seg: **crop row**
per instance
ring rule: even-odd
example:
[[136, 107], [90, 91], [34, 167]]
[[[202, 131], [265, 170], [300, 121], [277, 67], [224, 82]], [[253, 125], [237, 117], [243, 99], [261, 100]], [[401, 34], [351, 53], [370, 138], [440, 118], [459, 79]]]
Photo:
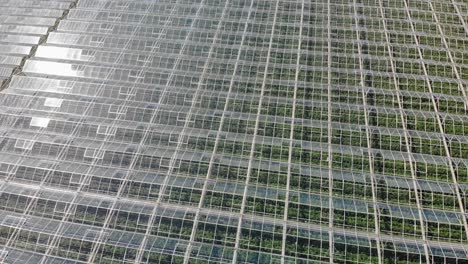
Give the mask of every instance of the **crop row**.
[[[259, 257], [260, 252], [281, 254], [282, 238], [281, 226], [273, 230], [260, 230], [253, 228], [242, 228], [240, 244], [240, 259], [246, 258], [252, 260]], [[288, 228], [286, 240], [286, 256], [297, 257], [298, 261], [313, 260], [327, 260], [329, 256], [329, 246], [327, 240], [323, 239], [324, 234], [318, 233], [304, 237], [297, 233], [296, 229]], [[362, 262], [377, 262], [375, 244], [370, 248], [364, 245], [357, 246], [352, 243], [349, 238], [345, 241], [342, 237], [336, 236], [334, 246], [337, 262], [358, 260]], [[198, 242], [233, 247], [236, 234], [236, 228], [210, 224], [202, 224], [198, 226], [196, 240]], [[59, 240], [58, 247], [53, 249], [50, 254], [79, 260], [87, 260], [94, 242], [83, 240], [79, 238], [63, 238]], [[41, 252], [45, 252], [47, 248], [47, 242], [51, 239], [50, 235], [40, 232], [21, 230], [15, 243], [15, 247]], [[115, 261], [130, 261], [135, 259], [136, 250], [129, 247], [106, 244], [98, 252], [97, 259], [102, 263], [115, 263]], [[384, 242], [384, 256], [394, 255], [395, 262], [384, 262], [388, 263], [410, 263], [405, 261], [416, 261], [418, 256], [399, 251], [393, 244]], [[156, 262], [161, 261], [171, 261], [171, 257], [167, 253], [163, 254], [146, 250], [143, 259]], [[14, 229], [7, 227], [1, 227], [0, 231], [2, 244], [9, 237]], [[155, 248], [163, 248], [167, 242], [157, 240], [151, 245]], [[182, 257], [173, 254], [171, 263], [181, 263]], [[242, 251], [242, 249], [258, 251], [258, 253]], [[215, 256], [218, 252], [210, 252]], [[198, 263], [204, 263], [201, 259]]]
[[[278, 102], [272, 98], [267, 102], [262, 105], [261, 114], [273, 116], [292, 117], [292, 102]], [[406, 96], [401, 96], [402, 104], [402, 108], [406, 110], [412, 110], [428, 112], [434, 112], [431, 98]], [[374, 93], [377, 91], [369, 91], [366, 99], [366, 103], [371, 105], [393, 109], [399, 109], [396, 95]], [[331, 94], [334, 103], [346, 103], [352, 105], [363, 105], [362, 93], [354, 91], [333, 90]], [[256, 113], [259, 106], [258, 101], [242, 99], [240, 100], [230, 100], [227, 110], [231, 112], [248, 113]], [[445, 113], [451, 113], [460, 115], [465, 113], [464, 105], [463, 101], [454, 101], [440, 97], [437, 101], [438, 111]], [[225, 101], [219, 98], [203, 97], [199, 106], [220, 110], [224, 108]], [[300, 102], [296, 102], [296, 110], [295, 114], [296, 118], [311, 118], [316, 111], [312, 111], [313, 106], [309, 105], [304, 105]], [[312, 95], [314, 100], [326, 101], [325, 90], [323, 93], [317, 92]], [[285, 94], [291, 93], [292, 89], [284, 89]]]
[[[371, 142], [371, 148], [401, 151], [406, 151], [402, 136], [389, 136], [371, 132], [370, 136]], [[446, 156], [445, 152], [440, 141], [435, 139], [430, 140], [413, 137], [411, 141], [411, 151], [417, 153]], [[336, 144], [363, 147], [368, 147], [362, 132], [361, 133], [343, 130], [333, 130], [332, 143]], [[328, 137], [323, 129], [307, 127], [307, 126], [295, 125], [293, 139], [311, 142], [326, 142]], [[286, 138], [290, 137], [291, 125], [287, 124], [268, 122], [260, 122], [257, 135], [264, 136]], [[287, 151], [285, 146], [270, 146], [266, 144], [255, 148], [256, 157], [263, 158], [269, 157], [273, 160], [287, 160]], [[254, 122], [238, 119], [226, 118], [223, 131], [244, 134], [253, 134]], [[321, 164], [314, 162], [317, 158], [320, 161], [322, 154], [318, 151], [293, 146], [293, 161], [297, 163], [305, 163], [311, 165]], [[220, 148], [221, 152], [239, 155], [248, 155], [248, 144], [235, 141], [221, 140]], [[114, 164], [119, 163], [124, 165], [132, 159], [134, 150], [130, 149], [121, 153], [106, 152], [105, 159]], [[35, 142], [33, 152], [42, 155], [55, 155], [62, 146], [56, 144]], [[212, 150], [214, 143], [213, 139], [187, 138], [190, 148], [206, 151]], [[408, 129], [423, 128], [429, 131], [437, 132], [438, 128], [435, 123], [423, 123], [420, 118], [416, 119], [407, 116]], [[467, 144], [452, 140], [449, 144], [452, 157], [464, 158], [467, 154]], [[212, 129], [213, 121], [207, 120], [201, 120], [197, 118], [192, 126], [197, 128]], [[73, 161], [80, 157], [79, 152], [84, 150], [71, 145], [67, 154]], [[155, 132], [156, 141], [152, 143], [153, 139], [149, 139], [151, 144], [167, 144], [162, 140], [167, 140], [168, 135], [163, 137]], [[138, 139], [143, 130], [130, 131], [128, 140]], [[150, 166], [152, 157], [141, 157], [141, 163], [143, 167]], [[336, 121], [344, 121], [345, 116], [338, 114], [346, 111], [342, 110], [336, 112]], [[360, 123], [359, 116], [355, 116], [353, 121], [349, 117], [348, 122]], [[392, 125], [398, 124], [398, 117], [394, 115]], [[353, 158], [360, 159], [359, 155], [352, 157], [345, 157], [345, 161]], [[120, 141], [124, 139], [120, 133], [117, 137]], [[362, 166], [354, 166], [353, 169], [361, 169]], [[446, 125], [446, 130], [450, 130], [451, 125]], [[460, 173], [462, 182], [464, 180], [463, 174]], [[341, 153], [335, 153], [339, 158]], [[447, 119], [446, 124], [451, 122]], [[166, 122], [160, 119], [161, 123]]]
[[[386, 209], [381, 209], [379, 213], [381, 222], [380, 231], [384, 233], [420, 237], [418, 220], [398, 217]], [[319, 224], [328, 223], [329, 209], [318, 205], [301, 204], [297, 199], [291, 199], [287, 214], [289, 219], [301, 222]], [[188, 215], [186, 220], [159, 216], [156, 221], [157, 225], [151, 228], [150, 234], [183, 239], [189, 239], [193, 223]], [[372, 210], [368, 212], [362, 212], [334, 209], [334, 225], [338, 227], [358, 229], [370, 232], [375, 228]], [[117, 210], [108, 226], [111, 228], [144, 233], [147, 228], [148, 216]], [[260, 215], [266, 215], [281, 219], [286, 206], [283, 201], [248, 197], [245, 212]], [[466, 241], [465, 233], [461, 225], [438, 222], [432, 222], [428, 220], [427, 225], [428, 236], [437, 240], [456, 241]], [[89, 206], [79, 205], [69, 217], [69, 221], [82, 224], [97, 226], [101, 226], [109, 213], [108, 209]], [[241, 206], [242, 196], [209, 191], [206, 195], [204, 207], [239, 212]], [[181, 205], [190, 201], [194, 206], [200, 202], [200, 193], [191, 189], [176, 188], [177, 192], [171, 192], [168, 202]], [[39, 199], [35, 205], [32, 214], [43, 217], [51, 217], [60, 219], [64, 215], [60, 212], [49, 214], [58, 204], [52, 200], [45, 200]], [[24, 196], [3, 194], [2, 209], [18, 212], [22, 212], [29, 202]], [[415, 198], [408, 194], [410, 200]]]
[[[401, 177], [411, 178], [410, 163], [402, 161], [386, 159], [377, 154], [372, 160], [375, 173], [381, 175], [395, 175]], [[340, 171], [370, 172], [370, 164], [367, 156], [355, 156], [338, 153], [334, 153], [332, 157], [332, 168]], [[259, 186], [267, 186], [286, 190], [286, 170], [262, 170], [254, 168], [251, 172], [252, 181]], [[240, 166], [228, 165], [218, 162], [214, 162], [210, 178], [227, 180], [233, 183], [246, 181], [247, 169], [245, 164]], [[414, 167], [417, 178], [452, 182], [452, 177], [449, 167], [442, 165], [436, 165], [423, 162], [415, 162]], [[320, 177], [305, 175], [294, 169], [291, 174], [290, 189], [308, 192], [320, 192], [325, 186], [315, 184], [324, 180]], [[155, 199], [159, 192], [160, 186], [156, 183], [134, 181], [131, 177], [125, 193], [130, 196], [134, 196], [143, 199]], [[327, 153], [294, 148], [293, 159], [297, 163], [315, 167], [328, 166]], [[208, 174], [208, 163], [203, 161], [199, 162], [194, 161], [179, 161], [171, 173], [203, 178]], [[106, 193], [115, 193], [123, 180], [90, 176], [88, 189]], [[161, 165], [166, 159], [153, 156], [142, 155], [135, 157], [137, 170], [157, 169], [163, 174], [168, 168]], [[73, 179], [84, 179], [84, 175], [55, 171], [49, 175], [48, 184], [63, 186], [69, 186]], [[47, 169], [42, 170], [34, 167], [27, 167], [19, 166], [15, 176], [19, 180], [40, 180], [48, 173]], [[263, 159], [263, 155], [267, 155], [267, 160], [287, 160], [288, 156], [284, 154], [279, 150], [261, 146], [255, 154], [259, 159]], [[113, 166], [118, 165], [126, 166], [134, 157], [130, 155], [125, 155], [115, 152], [109, 158], [105, 158], [101, 165], [109, 164]], [[401, 202], [406, 200], [407, 195], [401, 196], [406, 188], [393, 188], [381, 182], [381, 188], [388, 189], [388, 193], [399, 193], [397, 200]], [[468, 177], [468, 169], [460, 164], [454, 169], [459, 182], [465, 182]], [[439, 198], [434, 200], [433, 206], [440, 208], [445, 208], [452, 203], [445, 201], [449, 197], [441, 194]], [[361, 190], [346, 189], [337, 193], [343, 193], [344, 196], [360, 196]], [[177, 195], [178, 190], [174, 187], [171, 200], [181, 201], [182, 196]], [[189, 201], [197, 201], [199, 196], [198, 191], [192, 191]], [[346, 181], [347, 186], [359, 186], [359, 182]], [[32, 173], [37, 178], [31, 178]], [[71, 155], [74, 159], [77, 155]], [[275, 151], [280, 151], [273, 155]], [[435, 197], [439, 196], [436, 192]], [[339, 180], [335, 181], [340, 184]]]

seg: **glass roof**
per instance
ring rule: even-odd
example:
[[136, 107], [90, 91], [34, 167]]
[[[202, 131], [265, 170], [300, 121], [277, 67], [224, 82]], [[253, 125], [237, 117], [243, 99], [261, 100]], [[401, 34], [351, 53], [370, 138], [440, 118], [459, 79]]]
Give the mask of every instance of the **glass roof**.
[[468, 3], [458, 0], [319, 0], [0, 0], [0, 263], [378, 263], [468, 263], [468, 26]]

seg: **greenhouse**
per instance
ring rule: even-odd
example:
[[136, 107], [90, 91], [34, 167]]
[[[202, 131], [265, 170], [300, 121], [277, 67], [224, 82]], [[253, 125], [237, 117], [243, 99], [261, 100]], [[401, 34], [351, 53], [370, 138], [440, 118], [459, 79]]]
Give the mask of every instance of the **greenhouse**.
[[468, 264], [468, 2], [464, 0], [31, 0], [0, 0], [0, 263], [38, 264], [239, 263], [313, 264], [320, 263], [433, 264]]

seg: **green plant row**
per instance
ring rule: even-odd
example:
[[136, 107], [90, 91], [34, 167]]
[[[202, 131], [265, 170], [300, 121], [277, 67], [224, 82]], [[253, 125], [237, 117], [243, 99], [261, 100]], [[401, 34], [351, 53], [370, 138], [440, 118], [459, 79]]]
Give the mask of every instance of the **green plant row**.
[[[290, 189], [311, 193], [328, 193], [328, 180], [320, 177], [307, 176], [303, 175], [298, 171], [293, 170], [291, 174], [290, 185]], [[334, 187], [334, 195], [339, 196], [357, 198], [370, 201], [372, 197], [371, 189], [370, 185], [354, 182], [335, 180], [333, 185]], [[402, 188], [390, 187], [381, 181], [378, 186], [378, 192], [377, 200], [385, 202], [390, 201], [399, 204], [403, 204], [414, 205], [413, 194], [411, 190]], [[286, 171], [281, 172], [255, 169], [252, 169], [250, 183], [253, 184], [258, 184], [275, 188], [286, 189], [287, 177]], [[422, 192], [423, 198], [423, 204], [429, 208], [435, 208], [458, 211], [458, 204], [454, 194], [448, 194], [432, 192]], [[241, 182], [245, 181], [246, 169], [218, 164], [214, 164], [211, 176], [214, 179], [230, 180], [236, 182]], [[207, 173], [207, 168], [201, 170], [190, 168], [188, 164], [183, 164], [178, 173], [188, 173], [203, 176], [197, 172]], [[240, 202], [234, 207], [232, 203], [238, 199], [227, 194], [223, 194], [223, 201], [228, 203], [224, 207], [240, 209]], [[424, 164], [416, 169], [421, 171], [427, 168]], [[437, 175], [438, 166], [429, 169], [435, 170]], [[376, 161], [374, 165], [376, 168], [380, 161]], [[448, 170], [442, 172], [448, 174]]]
[[[435, 118], [429, 117], [406, 115], [406, 121], [407, 129], [426, 132], [440, 133], [440, 131]], [[395, 128], [401, 129], [402, 127], [400, 115], [395, 113], [385, 113], [370, 110], [368, 113], [371, 125], [382, 127]], [[364, 112], [355, 110], [343, 109], [332, 109], [332, 122], [347, 123], [364, 125]], [[244, 134], [253, 134], [254, 121], [241, 119], [225, 118], [224, 122], [223, 131]], [[280, 135], [285, 138], [289, 138], [290, 124], [261, 121], [259, 125], [260, 130], [268, 129], [274, 133], [269, 133], [260, 131], [259, 135], [272, 136]], [[447, 117], [444, 121], [443, 127], [445, 133], [456, 135], [468, 136], [468, 123], [460, 120], [454, 120]], [[310, 119], [324, 121], [328, 121], [328, 113], [319, 107], [315, 107], [302, 114], [300, 108], [296, 118]], [[204, 119], [196, 117], [194, 127], [207, 129], [214, 126], [207, 118]], [[301, 135], [307, 141], [307, 133], [300, 133], [295, 139], [302, 139]], [[296, 124], [299, 132], [302, 127], [304, 131], [310, 128]], [[281, 131], [275, 133], [275, 130]], [[311, 116], [307, 116], [310, 112]]]
[[[193, 225], [193, 221], [189, 219], [181, 219], [168, 216], [165, 217], [157, 216], [154, 221], [154, 225], [150, 227], [150, 234], [153, 235], [181, 239], [189, 239]], [[116, 210], [109, 224], [109, 228], [131, 232], [136, 232], [144, 234], [148, 228], [149, 215], [146, 214], [132, 213], [125, 211]], [[90, 226], [101, 227], [110, 210], [87, 206], [77, 205], [73, 214], [70, 214], [67, 221], [86, 225]], [[59, 220], [63, 218], [65, 214], [56, 212], [52, 214], [54, 207], [57, 202], [49, 200], [39, 200], [31, 215]], [[1, 208], [11, 210], [18, 212], [22, 212], [26, 204], [20, 204], [18, 203], [12, 206], [8, 204], [2, 204]], [[21, 201], [18, 198], [17, 202]]]
[[[366, 155], [356, 156], [334, 153], [333, 156], [332, 167], [340, 170], [359, 171], [369, 171], [369, 161]], [[447, 166], [437, 165], [421, 162], [416, 162], [416, 176], [420, 178], [446, 181], [451, 183], [452, 179], [451, 172]], [[376, 173], [411, 177], [408, 163], [402, 161], [383, 159], [378, 155], [374, 159], [374, 169]], [[299, 164], [306, 164], [310, 166], [328, 166], [327, 153], [293, 148], [293, 161]], [[126, 187], [125, 192], [128, 196], [141, 198], [147, 200], [156, 198], [159, 192], [159, 185], [139, 182], [130, 181]], [[246, 168], [229, 166], [225, 167], [216, 163], [211, 174], [213, 178], [223, 178], [232, 181], [245, 181]], [[207, 175], [208, 163], [191, 161], [181, 161], [181, 168], [176, 168], [173, 172], [194, 176]], [[92, 177], [89, 189], [107, 193], [116, 193], [121, 180], [113, 179], [104, 179]], [[255, 156], [259, 158], [265, 157], [269, 160], [287, 161], [287, 154], [280, 148], [272, 148], [268, 146], [263, 146], [256, 149]], [[168, 169], [160, 166], [160, 157], [142, 155], [138, 158], [137, 163], [138, 169], [157, 169], [162, 172]], [[267, 175], [261, 174], [255, 179], [260, 183], [285, 186], [286, 178], [284, 173], [279, 177], [271, 171]], [[63, 172], [55, 172], [50, 179], [49, 184], [68, 186], [70, 177], [82, 176]], [[109, 161], [112, 165], [129, 164], [132, 157], [115, 153]], [[467, 182], [468, 170], [461, 163], [456, 166], [455, 170], [459, 182]], [[198, 202], [196, 191], [182, 196], [176, 194], [175, 188], [171, 199], [178, 200], [182, 198], [191, 197], [187, 201]], [[16, 174], [18, 178], [27, 177], [32, 172], [30, 168], [21, 166]], [[302, 188], [295, 184], [295, 177], [293, 172], [291, 188]], [[240, 150], [246, 153], [247, 146], [243, 146]], [[252, 174], [256, 177], [255, 169]], [[222, 142], [221, 146], [226, 144]], [[50, 149], [45, 147], [41, 149]]]
[[[261, 110], [261, 114], [275, 116], [288, 117], [292, 117], [292, 102], [282, 103], [273, 100], [264, 103]], [[409, 96], [402, 96], [402, 105], [403, 109], [412, 109], [418, 111], [434, 112], [432, 102], [430, 98], [415, 97]], [[231, 100], [228, 107], [228, 111], [232, 112], [249, 113], [257, 113], [259, 105], [258, 101], [240, 99], [238, 100]], [[332, 93], [333, 103], [339, 102], [358, 105], [362, 105], [362, 96], [360, 92], [346, 91], [338, 91], [334, 90]], [[447, 113], [460, 114], [466, 114], [463, 101], [452, 101], [449, 99], [441, 98], [437, 100], [438, 111]], [[398, 101], [396, 95], [384, 94], [373, 94], [372, 102], [368, 97], [367, 104], [382, 107], [388, 107], [398, 109]], [[219, 98], [206, 96], [202, 98], [200, 105], [212, 109], [223, 110], [225, 102], [220, 102]], [[306, 106], [296, 102], [296, 107], [295, 118], [301, 118], [308, 119], [312, 117], [314, 112], [312, 106]], [[323, 102], [327, 101], [327, 95], [325, 90], [319, 90], [314, 93], [310, 99], [320, 100]], [[415, 80], [402, 80], [399, 87], [417, 87], [412, 84]], [[292, 96], [293, 88], [282, 91], [285, 96]], [[278, 94], [274, 94], [276, 97]]]
[[[175, 218], [157, 217], [157, 226], [153, 227], [151, 234], [184, 239], [189, 237], [193, 224], [192, 220], [184, 220]], [[297, 200], [292, 199], [290, 205], [289, 218], [301, 221], [310, 222], [320, 224], [326, 222], [328, 217], [328, 209], [296, 203]], [[115, 220], [111, 221], [110, 228], [121, 229], [127, 231], [146, 232], [147, 226], [148, 216], [124, 211], [117, 211], [114, 215]], [[270, 215], [276, 218], [281, 218], [284, 210], [284, 202], [250, 197], [247, 201], [247, 208], [246, 212], [262, 215]], [[373, 228], [373, 218], [372, 214], [335, 210], [335, 222], [338, 226], [363, 228], [367, 230]], [[101, 226], [108, 214], [108, 210], [84, 206], [77, 206], [74, 214], [70, 215], [69, 221], [84, 224], [96, 226]], [[205, 201], [205, 206], [212, 208], [216, 207], [223, 210], [234, 210], [239, 211], [242, 199], [241, 195], [236, 196], [224, 193], [208, 192]], [[437, 223], [437, 226], [432, 225], [433, 229], [429, 228], [429, 234], [439, 239], [450, 241], [451, 239], [466, 240], [463, 236], [464, 233], [460, 225], [452, 225], [451, 228], [458, 228], [459, 232], [457, 233], [446, 231], [448, 225]], [[40, 199], [37, 203], [32, 214], [43, 217], [52, 217], [60, 220], [63, 216], [60, 212], [50, 216], [50, 212], [56, 206], [56, 201], [44, 200]], [[26, 207], [28, 200], [23, 196], [10, 195], [9, 197], [3, 197], [2, 209], [5, 209], [20, 212]], [[383, 220], [383, 223], [397, 223], [411, 221], [407, 219], [399, 219], [389, 216]], [[392, 227], [387, 229], [382, 228], [383, 231], [388, 230], [390, 234], [394, 230], [399, 230], [398, 227]], [[382, 209], [381, 211], [382, 217], [389, 213]]]
[[[382, 234], [386, 234], [421, 238], [421, 226], [418, 220], [409, 219], [393, 216], [385, 209], [380, 210], [379, 229]], [[373, 212], [363, 213], [339, 210], [334, 209], [334, 227], [351, 228], [371, 232], [375, 229]], [[323, 225], [329, 223], [329, 209], [316, 206], [307, 205], [303, 204], [291, 203], [288, 212], [288, 218], [296, 221]], [[437, 241], [448, 241], [458, 243], [466, 243], [467, 239], [462, 225], [450, 224], [426, 221], [427, 234], [431, 238]]]
[[[362, 172], [370, 172], [368, 156], [356, 156], [334, 153], [332, 163], [333, 169]], [[378, 174], [397, 175], [411, 178], [409, 163], [403, 161], [384, 159], [378, 155], [373, 159], [374, 171]], [[452, 176], [448, 167], [421, 162], [415, 164], [417, 177], [422, 179], [441, 180], [448, 182], [452, 182]], [[153, 184], [141, 182], [137, 182], [130, 180], [123, 193], [128, 196], [146, 200], [153, 200], [157, 198], [160, 186], [157, 182]], [[327, 153], [294, 148], [293, 161], [299, 164], [305, 164], [309, 166], [328, 166]], [[245, 182], [246, 168], [215, 164], [211, 173], [212, 178], [220, 178], [240, 182]], [[285, 188], [286, 180], [285, 172], [278, 174], [273, 171], [258, 172], [254, 169], [251, 174], [255, 182]], [[204, 162], [188, 161], [181, 161], [180, 166], [173, 170], [173, 173], [204, 177], [208, 172], [208, 164]], [[108, 179], [92, 177], [88, 189], [110, 194], [116, 193], [121, 181], [116, 179]], [[170, 200], [187, 202], [196, 204], [199, 200], [199, 191], [192, 190], [188, 193], [179, 193], [181, 189], [171, 188]], [[157, 169], [162, 172], [168, 169], [160, 167], [160, 157], [140, 156], [137, 163], [139, 169]], [[315, 178], [306, 178], [297, 173], [292, 173], [290, 189], [306, 190], [312, 187], [309, 182]], [[70, 173], [54, 172], [48, 184], [60, 186], [68, 186], [70, 177], [82, 177]], [[257, 155], [267, 155], [268, 160], [274, 159], [287, 161], [287, 154], [271, 154], [273, 150], [268, 147], [261, 147]], [[459, 182], [467, 182], [468, 174], [468, 169], [460, 164], [455, 170]], [[25, 167], [20, 167], [17, 178], [27, 177], [29, 169]], [[116, 153], [113, 157], [113, 165], [130, 163], [127, 161], [123, 162]], [[438, 207], [447, 205], [441, 204]]]
[[[308, 100], [326, 100], [326, 90], [323, 86], [323, 83], [327, 83], [327, 74], [324, 69], [312, 70], [301, 69], [299, 73], [299, 80], [301, 84], [297, 89], [297, 98]], [[257, 81], [241, 79], [236, 81], [232, 87], [229, 82], [224, 82], [212, 77], [206, 76], [205, 81], [207, 90], [220, 91], [227, 91], [231, 87], [233, 93], [239, 93], [252, 94], [259, 93], [261, 84]], [[399, 88], [405, 90], [423, 92], [429, 93], [426, 82], [423, 78], [418, 79], [414, 78], [410, 78], [404, 75], [398, 74], [398, 72], [405, 72], [406, 67], [402, 63], [398, 65], [397, 73]], [[457, 82], [450, 82], [442, 80], [431, 80], [431, 84], [433, 92], [443, 94], [458, 96], [462, 96]], [[353, 75], [346, 73], [333, 72], [332, 86], [343, 85], [351, 87], [360, 87], [360, 74], [357, 73]], [[293, 98], [293, 89], [289, 83], [282, 84], [277, 82], [269, 83], [264, 95]], [[392, 76], [387, 76], [383, 75], [373, 75], [371, 78], [373, 87], [377, 89], [384, 89], [395, 90], [395, 84]], [[295, 64], [288, 68], [277, 68], [276, 73], [273, 72], [269, 73], [269, 78], [276, 80], [295, 80]], [[242, 76], [246, 76], [250, 75], [255, 76], [257, 72], [264, 72], [259, 68], [256, 70], [249, 65], [243, 65], [238, 69]], [[312, 57], [303, 56], [309, 61], [319, 67], [323, 67], [323, 62], [319, 62]], [[391, 71], [389, 64], [384, 72]], [[445, 65], [447, 71], [452, 69]], [[303, 88], [304, 81], [307, 85]], [[337, 65], [338, 69], [343, 66]], [[422, 75], [420, 72], [415, 75]], [[317, 88], [313, 89], [316, 83]], [[337, 89], [332, 90], [333, 94]], [[247, 75], [242, 75], [243, 71]], [[417, 53], [416, 48], [413, 52]], [[464, 73], [460, 69], [459, 72]]]
[[[59, 239], [58, 246], [52, 250], [50, 255], [54, 256], [63, 257], [70, 259], [82, 261], [87, 261], [93, 245], [93, 243], [79, 239], [76, 239], [63, 237]], [[129, 247], [106, 244], [105, 245], [101, 245], [96, 257], [96, 262], [103, 263], [127, 263], [135, 260], [137, 250]], [[40, 253], [45, 253], [47, 248], [45, 243], [51, 239], [51, 236], [43, 233], [25, 230], [21, 230], [14, 246], [17, 248], [33, 251]], [[178, 255], [155, 253], [157, 252], [144, 251], [143, 260], [152, 263], [183, 263], [183, 257]], [[8, 238], [14, 229], [5, 227], [0, 227], [0, 239]], [[164, 247], [164, 242], [159, 241], [157, 246]]]
[[[280, 229], [274, 233], [244, 228], [242, 230], [241, 248], [273, 253], [280, 253], [282, 237]], [[198, 230], [197, 241], [209, 243], [210, 242], [230, 247], [235, 241], [235, 228], [210, 224], [200, 224]], [[152, 234], [167, 237], [171, 237], [179, 239], [189, 239], [193, 223], [189, 220], [183, 220], [171, 218], [160, 218], [155, 222], [159, 225], [154, 227]], [[314, 252], [324, 250], [322, 242], [296, 236], [288, 236], [287, 240], [295, 241], [298, 243], [287, 243], [287, 255], [309, 258], [315, 256]], [[335, 210], [335, 225], [361, 228], [367, 230], [373, 228], [372, 215]], [[53, 254], [64, 254], [75, 259], [85, 260], [90, 251], [91, 243], [79, 240], [62, 238], [59, 247], [67, 250], [57, 251]], [[405, 235], [417, 236], [419, 225], [407, 219], [389, 218], [382, 216], [381, 223], [381, 232], [389, 228], [389, 233], [401, 232]], [[99, 226], [106, 211], [87, 207], [77, 207], [77, 213], [69, 220], [76, 223]], [[126, 226], [124, 230], [141, 232], [142, 230], [132, 229], [132, 222], [139, 218], [138, 214], [131, 214], [121, 211], [112, 223], [111, 228]], [[450, 228], [458, 228], [459, 233], [438, 223], [434, 223], [428, 227], [430, 237], [434, 236], [431, 231], [436, 230], [436, 238], [443, 239], [442, 235], [449, 235], [451, 239], [458, 239], [458, 233], [464, 234], [461, 226], [454, 226]], [[302, 205], [299, 211], [295, 211], [294, 203], [290, 205], [292, 209], [290, 216], [307, 214], [310, 221], [312, 214], [321, 219], [318, 223], [326, 223], [328, 216], [327, 209], [317, 209], [313, 211], [309, 208]], [[102, 252], [102, 258], [118, 255], [126, 258], [133, 259], [136, 252], [129, 252], [128, 248], [106, 245]], [[27, 231], [22, 231], [18, 244], [27, 247], [37, 243], [39, 234]], [[7, 238], [12, 230], [3, 226], [0, 237]], [[147, 258], [159, 258], [163, 256], [148, 253]], [[42, 217], [49, 216], [48, 211], [44, 210]], [[40, 234], [41, 238], [44, 241], [44, 234]], [[319, 254], [325, 257], [326, 254]]]

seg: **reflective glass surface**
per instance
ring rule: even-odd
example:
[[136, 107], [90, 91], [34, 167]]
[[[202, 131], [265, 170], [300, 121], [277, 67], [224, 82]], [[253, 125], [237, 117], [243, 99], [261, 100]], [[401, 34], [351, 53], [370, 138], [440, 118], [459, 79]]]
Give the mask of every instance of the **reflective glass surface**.
[[93, 0], [0, 0], [0, 78], [5, 81], [0, 94], [0, 263], [396, 263], [468, 263], [467, 193], [468, 189], [468, 2], [461, 0]]

